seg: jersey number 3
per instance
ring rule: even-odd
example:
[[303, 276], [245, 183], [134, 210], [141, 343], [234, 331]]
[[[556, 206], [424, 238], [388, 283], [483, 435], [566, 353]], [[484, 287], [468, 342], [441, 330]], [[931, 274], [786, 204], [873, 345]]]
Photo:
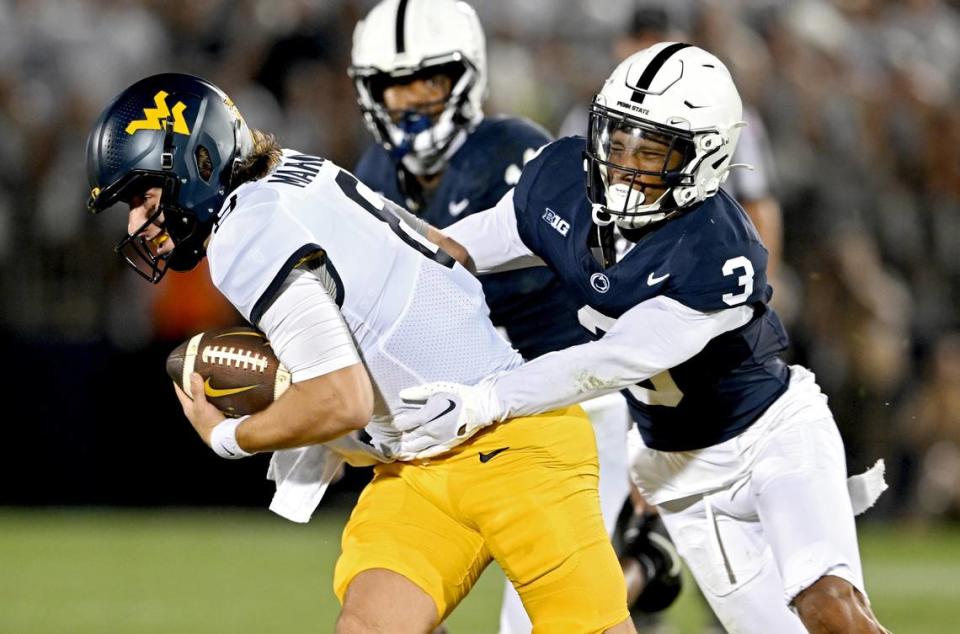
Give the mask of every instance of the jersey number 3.
[[[632, 385], [626, 388], [629, 393], [640, 402], [651, 406], [674, 407], [678, 406], [683, 397], [683, 393], [676, 384], [668, 369], [640, 383]], [[597, 336], [601, 336], [610, 330], [617, 321], [589, 306], [582, 306], [578, 312], [578, 320], [588, 331]]]
[[738, 256], [727, 260], [722, 267], [722, 272], [725, 277], [733, 275], [741, 268], [743, 274], [738, 276], [737, 281], [738, 285], [744, 289], [740, 292], [736, 293], [724, 293], [721, 298], [724, 303], [730, 306], [734, 306], [745, 302], [753, 292], [755, 271], [751, 262], [746, 256]]

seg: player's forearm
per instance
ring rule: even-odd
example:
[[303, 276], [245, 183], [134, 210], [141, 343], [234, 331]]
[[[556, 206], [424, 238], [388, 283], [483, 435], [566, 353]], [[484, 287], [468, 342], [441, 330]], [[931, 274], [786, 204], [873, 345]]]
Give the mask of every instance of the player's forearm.
[[451, 237], [447, 236], [435, 228], [428, 225], [426, 237], [439, 247], [472, 273], [477, 273], [474, 261], [465, 247]]
[[315, 378], [294, 384], [275, 402], [265, 410], [250, 417], [237, 427], [236, 436], [239, 447], [250, 453], [298, 447], [326, 442], [363, 427], [370, 420], [373, 410], [373, 393], [368, 374], [360, 363]]
[[291, 373], [293, 384], [283, 395], [266, 409], [243, 421], [236, 429], [237, 445], [246, 452], [267, 451], [304, 446], [328, 441], [365, 426], [372, 414], [372, 388], [368, 374], [361, 361], [348, 328], [334, 300], [335, 288], [325, 288], [324, 283], [333, 283], [322, 268], [312, 272], [293, 269], [270, 307], [264, 312], [259, 324], [278, 356]]
[[598, 340], [545, 355], [497, 377], [492, 387], [500, 406], [500, 419], [543, 412], [576, 403], [626, 388], [676, 366], [691, 358], [703, 349], [710, 340], [723, 333], [746, 324], [752, 316], [752, 309], [744, 306], [708, 314], [693, 310], [667, 297], [660, 296], [637, 305], [615, 321], [607, 334]]
[[543, 261], [533, 253], [524, 243], [518, 229], [516, 214], [513, 204], [513, 190], [509, 190], [493, 208], [468, 216], [445, 228], [441, 234], [443, 238], [451, 242], [448, 246], [438, 243], [445, 250], [454, 255], [448, 248], [461, 249], [472, 262], [479, 273], [489, 273], [544, 265]]
[[659, 363], [645, 368], [634, 361], [622, 364], [616, 359], [617, 350], [601, 340], [544, 355], [498, 377], [494, 383], [494, 389], [501, 413], [500, 419], [536, 414], [567, 406], [620, 390], [662, 371]]

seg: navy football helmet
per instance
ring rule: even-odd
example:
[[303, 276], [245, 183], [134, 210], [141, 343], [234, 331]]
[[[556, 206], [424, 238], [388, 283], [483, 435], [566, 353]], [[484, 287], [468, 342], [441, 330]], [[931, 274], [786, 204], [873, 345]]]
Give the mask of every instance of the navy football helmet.
[[[150, 282], [158, 283], [168, 268], [180, 271], [193, 269], [205, 255], [205, 243], [226, 197], [236, 184], [232, 182], [236, 166], [253, 149], [253, 136], [228, 95], [212, 84], [192, 75], [170, 73], [157, 75], [140, 80], [125, 90], [108, 105], [91, 130], [86, 147], [86, 163], [91, 192], [87, 208], [96, 214], [118, 203], [128, 203], [154, 187], [162, 188], [161, 203], [146, 223], [131, 235], [126, 235], [114, 249], [127, 264]], [[175, 245], [171, 251], [160, 254], [139, 234], [151, 224], [161, 226]]]

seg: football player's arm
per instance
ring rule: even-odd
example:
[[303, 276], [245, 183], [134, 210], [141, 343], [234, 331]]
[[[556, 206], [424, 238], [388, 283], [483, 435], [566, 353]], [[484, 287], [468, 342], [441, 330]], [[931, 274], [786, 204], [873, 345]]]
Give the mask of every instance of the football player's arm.
[[493, 208], [468, 216], [444, 229], [440, 233], [445, 238], [451, 240], [465, 251], [475, 266], [477, 273], [483, 274], [544, 265], [543, 260], [533, 253], [523, 241], [519, 231], [514, 203], [514, 189], [510, 189]]
[[489, 273], [544, 265], [543, 261], [526, 247], [519, 235], [513, 201], [513, 188], [500, 199], [496, 206], [488, 210], [471, 215], [441, 231], [402, 207], [384, 198], [385, 208], [389, 210], [417, 233], [434, 243], [473, 273]]
[[384, 207], [413, 229], [417, 233], [431, 241], [474, 274], [476, 269], [473, 261], [466, 249], [460, 244], [442, 233], [424, 220], [403, 207], [394, 203], [388, 199], [384, 198]]
[[496, 378], [493, 382], [493, 389], [500, 406], [499, 415], [503, 418], [538, 413], [565, 406], [625, 388], [677, 366], [697, 354], [714, 338], [749, 322], [753, 314], [752, 307], [743, 306], [707, 313], [690, 308], [667, 296], [657, 296], [634, 307], [622, 315], [605, 335], [598, 340], [544, 355]]
[[671, 298], [658, 296], [635, 306], [620, 317], [603, 337], [595, 341], [546, 354], [515, 369], [488, 377], [475, 386], [446, 383], [429, 384], [403, 390], [399, 396], [408, 404], [420, 407], [395, 419], [394, 426], [402, 433], [401, 452], [416, 458], [425, 458], [438, 454], [486, 425], [513, 417], [537, 414], [573, 404], [625, 388], [674, 367], [696, 355], [716, 336], [747, 324], [754, 314], [751, 307], [743, 306], [707, 313], [690, 308]]
[[292, 386], [264, 411], [239, 419], [226, 419], [206, 401], [195, 376], [192, 392], [195, 400], [184, 404], [193, 408], [194, 416], [188, 415], [201, 437], [219, 454], [225, 457], [241, 457], [255, 453], [322, 443], [363, 427], [372, 417], [373, 397], [371, 382], [350, 334], [330, 291], [314, 273], [295, 269], [289, 276], [270, 307], [265, 311], [258, 325], [265, 333], [278, 357], [291, 372]]

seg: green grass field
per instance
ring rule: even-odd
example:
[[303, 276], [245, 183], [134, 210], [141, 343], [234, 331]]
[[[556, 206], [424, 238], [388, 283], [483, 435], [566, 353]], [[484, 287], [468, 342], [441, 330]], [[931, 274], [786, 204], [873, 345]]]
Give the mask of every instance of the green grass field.
[[[31, 511], [0, 509], [0, 633], [34, 634], [49, 633], [331, 632], [338, 607], [330, 585], [345, 511], [329, 511], [305, 526], [291, 524], [265, 511]], [[895, 633], [941, 634], [960, 630], [960, 529], [917, 532], [867, 525], [861, 531], [864, 566], [876, 613]], [[491, 566], [471, 595], [449, 619], [451, 634], [495, 633], [503, 575]], [[696, 597], [686, 593], [668, 615], [678, 634], [697, 633], [705, 615]]]

